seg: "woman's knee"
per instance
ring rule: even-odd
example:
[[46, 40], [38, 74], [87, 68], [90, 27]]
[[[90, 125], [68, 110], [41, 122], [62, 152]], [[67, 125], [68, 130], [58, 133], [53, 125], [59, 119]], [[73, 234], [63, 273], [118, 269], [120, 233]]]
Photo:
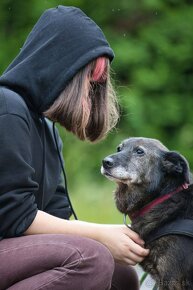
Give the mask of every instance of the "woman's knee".
[[[110, 287], [114, 270], [114, 260], [108, 248], [98, 242], [88, 239], [84, 239], [85, 245], [84, 249], [82, 253], [83, 260], [82, 261], [82, 267], [84, 268], [85, 274], [88, 273], [88, 279], [91, 284], [90, 283], [90, 288], [88, 286], [88, 289], [96, 289], [96, 290], [101, 289], [110, 289]], [[81, 266], [80, 264], [79, 269]]]
[[110, 289], [111, 285], [112, 278], [114, 270], [114, 260], [109, 250], [105, 246], [98, 242], [94, 240], [86, 238], [74, 236], [69, 235], [65, 237], [65, 242], [67, 242], [74, 250], [68, 258], [68, 263], [65, 259], [60, 267], [60, 273], [62, 274], [60, 280], [63, 285], [65, 289], [96, 290], [106, 290]]

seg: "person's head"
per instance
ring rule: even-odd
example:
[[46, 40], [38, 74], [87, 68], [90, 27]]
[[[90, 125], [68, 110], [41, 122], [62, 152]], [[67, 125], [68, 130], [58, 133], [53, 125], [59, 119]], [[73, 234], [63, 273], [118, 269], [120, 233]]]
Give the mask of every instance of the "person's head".
[[103, 56], [94, 60], [79, 71], [69, 83], [52, 105], [44, 114], [47, 117], [53, 121], [58, 122], [68, 130], [76, 135], [81, 140], [97, 141], [105, 137], [106, 134], [116, 125], [119, 115], [116, 95], [111, 84], [109, 71], [110, 69], [110, 63], [108, 58]]
[[79, 8], [73, 7], [58, 6], [58, 7], [46, 10], [37, 22], [28, 36], [20, 52], [4, 73], [0, 78], [0, 85], [8, 87], [20, 94], [22, 96], [30, 110], [39, 116], [44, 114], [53, 120], [57, 121], [70, 131], [77, 135], [79, 139], [94, 141], [101, 139], [117, 121], [117, 115], [116, 102], [113, 91], [111, 87], [109, 75], [109, 63], [114, 59], [114, 54], [105, 37], [102, 31], [96, 23], [86, 15]]

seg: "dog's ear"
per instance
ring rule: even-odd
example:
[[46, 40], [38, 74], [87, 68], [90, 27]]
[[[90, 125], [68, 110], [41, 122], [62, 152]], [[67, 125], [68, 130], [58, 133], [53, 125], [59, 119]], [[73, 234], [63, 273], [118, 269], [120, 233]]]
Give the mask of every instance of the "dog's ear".
[[162, 162], [163, 167], [164, 171], [171, 175], [175, 175], [182, 178], [183, 182], [190, 184], [189, 175], [189, 166], [187, 161], [183, 156], [176, 152], [172, 151], [167, 151], [169, 152], [164, 152]]

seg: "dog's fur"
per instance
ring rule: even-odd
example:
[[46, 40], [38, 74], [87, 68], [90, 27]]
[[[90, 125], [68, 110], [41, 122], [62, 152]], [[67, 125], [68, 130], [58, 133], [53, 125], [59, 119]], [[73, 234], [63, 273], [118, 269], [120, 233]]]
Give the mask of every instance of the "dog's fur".
[[[176, 152], [170, 151], [161, 143], [157, 139], [141, 138], [130, 138], [125, 140], [118, 146], [117, 153], [106, 157], [101, 168], [101, 173], [111, 180], [116, 182], [118, 186], [115, 192], [115, 201], [119, 211], [130, 216], [144, 206], [156, 198], [164, 195], [175, 190], [185, 183], [190, 183], [190, 175], [188, 163], [184, 157]], [[150, 253], [141, 264], [145, 271], [151, 274], [156, 281], [160, 290], [193, 290], [193, 238], [181, 235], [168, 235], [146, 244], [146, 247], [150, 249]], [[145, 240], [152, 231], [162, 225], [177, 218], [188, 218], [193, 219], [193, 186], [189, 184], [189, 188], [176, 193], [167, 200], [156, 206], [142, 216], [134, 218], [131, 225], [133, 230], [137, 232]]]

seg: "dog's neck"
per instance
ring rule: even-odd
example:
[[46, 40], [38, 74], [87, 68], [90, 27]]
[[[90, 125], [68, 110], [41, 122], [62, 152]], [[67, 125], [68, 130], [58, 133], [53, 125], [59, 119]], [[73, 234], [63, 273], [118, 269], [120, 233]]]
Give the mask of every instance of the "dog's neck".
[[176, 189], [166, 194], [155, 199], [143, 207], [136, 211], [132, 212], [129, 216], [132, 222], [135, 218], [139, 217], [141, 217], [145, 214], [148, 213], [151, 209], [167, 200], [175, 194], [179, 192], [188, 188], [188, 184], [186, 183], [184, 183], [184, 184], [180, 186]]
[[[183, 217], [183, 210], [187, 211], [190, 204], [190, 198], [192, 198], [192, 185], [187, 188], [187, 184], [184, 184], [185, 190], [182, 186], [177, 187], [177, 189], [173, 191], [170, 191], [171, 195], [166, 200], [151, 207], [147, 212], [140, 216], [139, 215], [132, 219], [131, 220], [131, 225], [132, 229], [140, 235], [142, 239], [146, 240], [148, 236], [154, 229], [158, 228], [168, 222], [173, 220], [177, 218]], [[168, 195], [166, 193], [161, 196]], [[131, 212], [127, 214], [130, 216]], [[137, 209], [140, 210], [140, 208]]]

